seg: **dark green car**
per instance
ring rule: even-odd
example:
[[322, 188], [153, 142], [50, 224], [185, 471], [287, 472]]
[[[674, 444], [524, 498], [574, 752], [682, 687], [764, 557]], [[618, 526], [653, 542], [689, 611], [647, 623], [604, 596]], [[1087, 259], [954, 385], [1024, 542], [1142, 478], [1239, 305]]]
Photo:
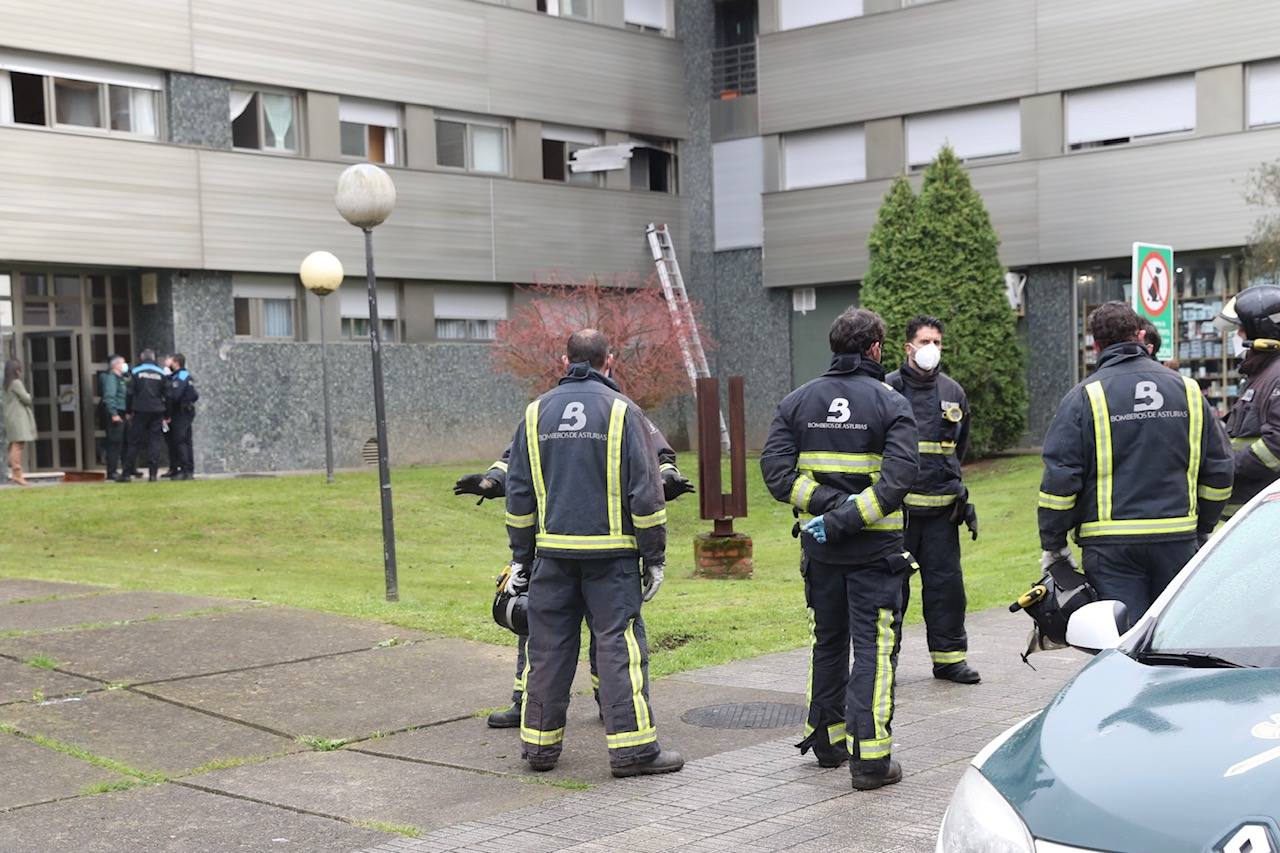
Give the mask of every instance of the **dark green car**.
[[1114, 602], [1095, 602], [1072, 615], [1067, 638], [1075, 647], [1099, 652], [1045, 709], [997, 738], [976, 757], [956, 790], [942, 825], [936, 853], [1069, 853], [1074, 850], [1113, 853], [1280, 853], [1280, 486], [1274, 486], [1254, 500], [1201, 551], [1131, 631], [1119, 637]]

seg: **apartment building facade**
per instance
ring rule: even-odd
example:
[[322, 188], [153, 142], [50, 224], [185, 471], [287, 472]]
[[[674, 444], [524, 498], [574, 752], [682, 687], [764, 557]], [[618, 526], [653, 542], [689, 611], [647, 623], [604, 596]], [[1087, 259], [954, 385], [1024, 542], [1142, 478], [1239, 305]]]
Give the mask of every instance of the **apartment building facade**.
[[[649, 221], [671, 226], [691, 293], [705, 305], [717, 373], [747, 376], [749, 437], [761, 440], [777, 399], [825, 365], [825, 331], [833, 314], [854, 301], [867, 265], [866, 236], [891, 178], [916, 173], [946, 141], [965, 159], [998, 229], [1029, 352], [1033, 402], [1027, 442], [1038, 440], [1061, 394], [1089, 368], [1082, 316], [1093, 303], [1125, 294], [1131, 241], [1169, 242], [1178, 253], [1185, 367], [1228, 402], [1230, 363], [1193, 319], [1243, 284], [1239, 250], [1256, 214], [1242, 199], [1248, 168], [1273, 157], [1280, 141], [1280, 48], [1269, 43], [1280, 8], [1267, 0], [370, 0], [357, 6], [324, 0], [287, 4], [226, 0], [0, 0], [0, 353], [27, 363], [41, 431], [30, 461], [35, 469], [94, 468], [100, 445], [92, 379], [112, 352], [183, 351], [204, 392], [196, 429], [197, 469], [207, 473], [321, 467], [319, 304], [296, 280], [298, 261], [317, 248], [337, 253], [352, 277], [326, 306], [338, 465], [360, 465], [373, 432], [361, 237], [333, 211], [333, 186], [343, 167], [366, 159], [386, 166], [400, 193], [396, 212], [375, 234], [394, 464], [486, 457], [506, 444], [524, 395], [491, 369], [487, 342], [520, 297], [516, 287], [546, 276], [645, 276], [653, 269], [643, 235]], [[579, 149], [622, 145], [631, 155], [622, 168], [580, 174], [570, 164]], [[676, 406], [663, 420], [678, 442], [690, 409]]]

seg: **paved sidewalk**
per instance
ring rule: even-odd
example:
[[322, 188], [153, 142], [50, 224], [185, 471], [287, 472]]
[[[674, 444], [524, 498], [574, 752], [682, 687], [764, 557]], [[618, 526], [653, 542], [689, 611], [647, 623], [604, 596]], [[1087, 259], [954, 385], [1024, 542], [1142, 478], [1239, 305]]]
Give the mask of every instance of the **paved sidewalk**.
[[[683, 773], [635, 781], [611, 779], [596, 707], [587, 692], [572, 701], [564, 757], [550, 774], [532, 774], [521, 760], [518, 732], [488, 730], [482, 716], [509, 693], [514, 650], [444, 638], [360, 620], [263, 604], [38, 581], [0, 578], [0, 767], [0, 850], [155, 851], [398, 851], [811, 850], [928, 851], [947, 798], [969, 756], [1012, 722], [1039, 708], [1085, 659], [1072, 651], [1036, 656], [1037, 673], [1017, 659], [1028, 620], [997, 611], [971, 616], [972, 659], [985, 678], [976, 688], [934, 682], [919, 627], [906, 630], [895, 730], [897, 753], [909, 777], [896, 787], [868, 794], [851, 794], [846, 771], [823, 771], [792, 747], [807, 678], [805, 651], [777, 654], [660, 679], [651, 689], [663, 741], [691, 759]], [[689, 713], [722, 704], [745, 728], [706, 728]], [[772, 713], [752, 721], [743, 713], [756, 704], [768, 704]]]

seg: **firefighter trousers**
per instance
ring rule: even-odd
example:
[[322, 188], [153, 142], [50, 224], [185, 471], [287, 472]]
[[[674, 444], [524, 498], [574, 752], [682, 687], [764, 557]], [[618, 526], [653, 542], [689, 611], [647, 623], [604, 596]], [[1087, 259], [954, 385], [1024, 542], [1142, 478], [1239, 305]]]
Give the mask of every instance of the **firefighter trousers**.
[[[525, 686], [528, 657], [528, 635], [518, 635], [516, 666], [512, 697], [513, 703], [519, 704], [522, 700]], [[590, 633], [590, 622], [588, 628], [590, 638], [589, 649], [589, 664], [592, 687], [598, 698], [599, 684], [599, 678], [596, 660], [596, 641], [594, 633]], [[638, 619], [639, 630], [643, 632], [643, 621]]]
[[1198, 550], [1197, 539], [1192, 539], [1120, 544], [1083, 544], [1083, 567], [1086, 578], [1101, 600], [1118, 600], [1125, 604], [1128, 626], [1135, 624]]
[[[806, 740], [821, 755], [844, 745], [853, 759], [862, 762], [864, 769], [875, 770], [887, 764], [891, 752], [896, 663], [900, 646], [902, 586], [915, 562], [907, 552], [856, 565], [830, 565], [802, 557], [802, 571], [813, 636], [808, 696], [808, 715], [805, 728]], [[850, 644], [854, 659], [850, 668]]]
[[596, 640], [600, 696], [611, 766], [620, 767], [652, 760], [660, 751], [648, 696], [648, 648], [640, 613], [642, 598], [639, 560], [634, 557], [590, 560], [538, 557], [534, 564], [529, 593], [528, 665], [522, 709], [521, 730], [524, 758], [542, 764], [555, 763], [561, 751], [572, 682], [578, 662], [581, 624], [585, 617]]
[[[951, 522], [948, 513], [921, 514], [909, 512], [905, 536], [906, 550], [912, 554], [920, 566], [921, 595], [928, 647], [934, 666], [942, 666], [966, 661], [967, 637], [964, 624], [967, 601], [962, 572], [959, 528]], [[910, 574], [902, 585], [902, 608], [906, 611], [910, 596]]]

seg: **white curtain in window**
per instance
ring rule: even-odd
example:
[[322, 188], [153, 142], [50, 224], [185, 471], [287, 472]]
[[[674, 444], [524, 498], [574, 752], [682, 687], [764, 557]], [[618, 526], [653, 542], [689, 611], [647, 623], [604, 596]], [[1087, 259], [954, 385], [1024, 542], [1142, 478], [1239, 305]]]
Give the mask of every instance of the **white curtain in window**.
[[129, 89], [132, 133], [153, 136], [157, 136], [156, 110], [155, 109], [156, 97], [154, 92], [141, 89]]
[[1021, 140], [1019, 103], [1015, 101], [998, 103], [907, 117], [906, 124], [908, 163], [912, 167], [928, 164], [943, 146], [949, 143], [961, 159], [967, 159], [1016, 153], [1020, 151]]
[[667, 29], [667, 0], [624, 0], [624, 22], [663, 30]]
[[472, 143], [472, 171], [498, 173], [506, 173], [505, 136], [504, 128], [482, 125], [471, 125]]
[[11, 85], [7, 71], [0, 70], [0, 124], [7, 124], [13, 122], [12, 97]]
[[780, 29], [785, 30], [851, 18], [860, 17], [863, 13], [863, 0], [780, 0], [779, 11], [779, 19]]
[[[367, 283], [362, 279], [347, 279], [339, 290], [339, 299], [340, 317], [347, 318], [369, 319]], [[397, 287], [393, 284], [378, 284], [378, 314], [381, 320], [398, 319]]]
[[[1271, 62], [1255, 63], [1248, 66], [1248, 121], [1250, 127], [1280, 123], [1280, 60]], [[0, 94], [0, 120], [3, 120], [3, 94]]]
[[467, 321], [460, 319], [455, 320], [449, 319], [437, 319], [435, 322], [436, 338], [447, 340], [454, 339], [465, 339], [467, 336]]
[[397, 165], [397, 158], [396, 143], [397, 135], [394, 128], [388, 128], [385, 132], [384, 150], [385, 158], [386, 165]]
[[1196, 98], [1194, 74], [1072, 92], [1066, 94], [1066, 134], [1068, 145], [1192, 130], [1195, 126]]
[[230, 94], [230, 110], [229, 108], [230, 119], [233, 121], [241, 115], [249, 105], [255, 93], [241, 90], [232, 90]]
[[290, 150], [291, 146], [288, 138], [294, 122], [294, 100], [291, 96], [265, 93], [262, 96], [263, 109], [270, 132], [267, 141], [267, 147], [280, 150]]
[[290, 338], [294, 336], [293, 320], [294, 306], [294, 299], [264, 299], [262, 303], [264, 323], [264, 337]]
[[866, 175], [865, 140], [863, 127], [858, 125], [783, 135], [784, 177], [784, 188], [791, 189], [864, 180]]
[[713, 151], [714, 238], [716, 250], [761, 246], [763, 226], [762, 200], [763, 184], [763, 144], [761, 136], [745, 139], [714, 143]]

